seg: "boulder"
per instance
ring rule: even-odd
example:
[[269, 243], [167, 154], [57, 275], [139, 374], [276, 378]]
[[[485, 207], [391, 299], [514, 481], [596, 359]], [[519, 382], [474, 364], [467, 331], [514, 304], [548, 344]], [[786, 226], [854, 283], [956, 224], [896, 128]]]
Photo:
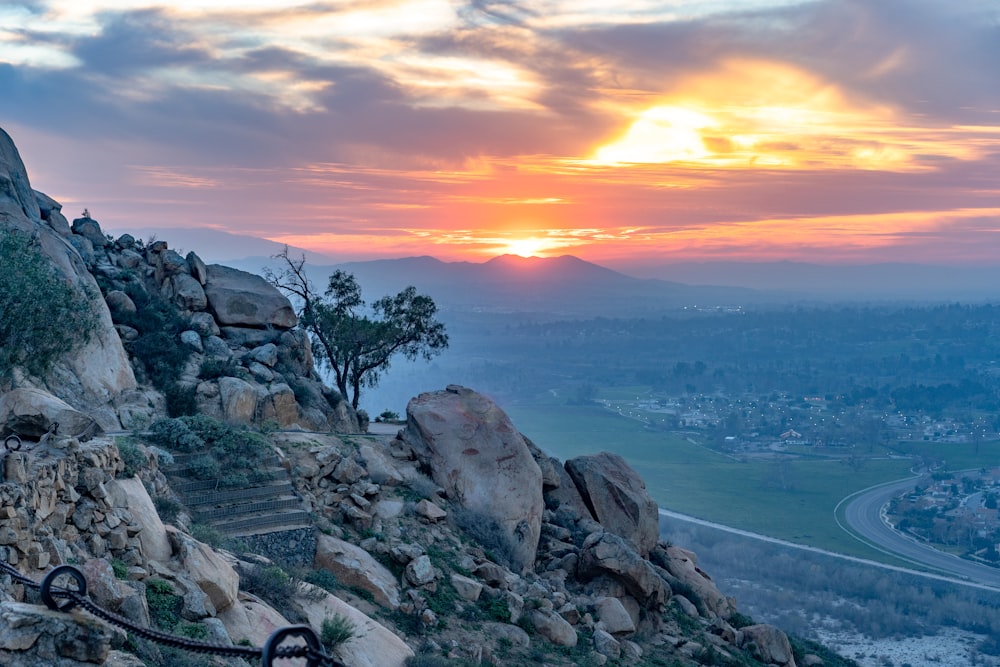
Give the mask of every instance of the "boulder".
[[113, 316], [125, 313], [135, 313], [137, 310], [135, 303], [125, 292], [118, 290], [114, 290], [107, 293], [105, 300]]
[[577, 570], [579, 577], [589, 580], [602, 575], [609, 575], [617, 581], [646, 608], [657, 609], [669, 599], [670, 591], [652, 563], [642, 558], [628, 542], [618, 535], [607, 532], [600, 532], [589, 535], [585, 541], [579, 555]]
[[258, 394], [254, 386], [243, 380], [233, 377], [222, 377], [217, 380], [222, 403], [223, 419], [228, 422], [235, 423], [250, 423], [255, 416], [258, 398]]
[[137, 535], [143, 556], [149, 560], [167, 562], [173, 553], [166, 530], [144, 485], [139, 477], [112, 479], [106, 485], [108, 495], [107, 500], [112, 507], [127, 509], [131, 515], [133, 522], [142, 528]]
[[[260, 418], [264, 421], [274, 420], [283, 428], [297, 424], [299, 420], [299, 413], [298, 408], [293, 390], [285, 383], [276, 383], [271, 385], [261, 403]], [[266, 366], [261, 368], [266, 370]]]
[[42, 220], [48, 223], [49, 227], [59, 235], [65, 237], [69, 237], [72, 233], [67, 220], [61, 211], [62, 205], [44, 193], [35, 190], [35, 196], [39, 209]]
[[447, 512], [437, 505], [426, 499], [422, 499], [416, 504], [415, 511], [417, 515], [423, 517], [432, 523], [442, 520], [447, 516]]
[[103, 248], [110, 243], [103, 233], [98, 222], [90, 217], [81, 217], [73, 220], [71, 228], [72, 233], [79, 235], [87, 239], [96, 248]]
[[387, 628], [340, 599], [310, 584], [300, 584], [299, 593], [294, 600], [296, 605], [310, 626], [319, 632], [325, 620], [340, 617], [352, 624], [354, 629], [353, 636], [339, 647], [338, 656], [343, 663], [352, 667], [404, 667], [408, 658], [414, 655], [412, 650], [395, 634]]
[[112, 632], [108, 625], [92, 617], [81, 614], [71, 614], [50, 610], [42, 606], [12, 602], [0, 603], [0, 663], [6, 667], [35, 667], [39, 665], [51, 665], [55, 667], [69, 667], [104, 664], [110, 652]]
[[43, 390], [26, 387], [12, 390], [0, 396], [0, 435], [5, 436], [12, 433], [24, 437], [37, 440], [57, 423], [56, 434], [74, 436], [84, 441], [103, 432], [101, 428], [93, 418], [75, 409], [64, 401]]
[[497, 538], [507, 543], [501, 546], [510, 555], [511, 567], [522, 572], [534, 564], [539, 539], [544, 505], [542, 495], [542, 474], [522, 436], [516, 430], [505, 413], [490, 399], [469, 389], [452, 385], [445, 390], [423, 394], [411, 400], [407, 407], [407, 424], [399, 437], [412, 448], [448, 496], [475, 515], [469, 520], [493, 523], [497, 529]]
[[612, 597], [601, 597], [595, 603], [595, 611], [597, 618], [603, 625], [605, 631], [613, 635], [632, 633], [636, 630], [634, 621], [619, 599]]
[[284, 627], [291, 625], [280, 613], [255, 596], [244, 593], [240, 593], [237, 603], [218, 613], [216, 617], [221, 621], [233, 642], [248, 642], [254, 646], [262, 646], [275, 631]]
[[465, 600], [472, 602], [476, 602], [479, 598], [484, 588], [482, 584], [468, 577], [453, 572], [450, 578], [453, 586], [458, 596]]
[[537, 632], [552, 643], [561, 646], [572, 647], [576, 646], [578, 639], [576, 631], [570, 624], [557, 613], [548, 609], [533, 609], [530, 614], [530, 618]]
[[187, 311], [203, 311], [207, 306], [207, 298], [201, 284], [193, 277], [185, 273], [179, 273], [168, 278], [165, 284], [165, 290], [168, 296], [178, 308]]
[[296, 325], [297, 318], [289, 300], [263, 278], [257, 275], [229, 267], [213, 264], [207, 266], [207, 279], [205, 287], [209, 308], [220, 325], [258, 328], [275, 327], [282, 329], [288, 329]]
[[408, 563], [405, 569], [405, 575], [408, 582], [414, 586], [420, 586], [428, 584], [434, 581], [436, 577], [436, 572], [429, 557], [424, 553]]
[[208, 277], [207, 268], [204, 262], [195, 252], [191, 251], [186, 255], [185, 259], [188, 265], [191, 276], [197, 280], [201, 286], [205, 285]]
[[786, 634], [774, 626], [763, 624], [759, 624], [742, 628], [740, 636], [739, 646], [747, 650], [763, 663], [779, 665], [786, 667], [796, 667], [791, 645]]
[[6, 212], [12, 215], [24, 216], [29, 220], [40, 223], [41, 219], [39, 207], [35, 194], [30, 185], [25, 167], [17, 150], [12, 140], [7, 133], [0, 129], [0, 212]]
[[399, 588], [395, 578], [391, 572], [372, 557], [366, 550], [331, 536], [319, 534], [314, 563], [316, 567], [324, 569], [334, 574], [339, 582], [347, 586], [359, 588], [372, 594], [376, 603], [385, 608], [396, 610], [399, 606]]
[[274, 367], [278, 360], [278, 347], [273, 343], [269, 343], [255, 348], [250, 353], [250, 358], [253, 360], [269, 367]]
[[565, 468], [592, 514], [606, 529], [620, 535], [633, 543], [641, 556], [647, 557], [658, 541], [659, 519], [657, 503], [647, 493], [644, 481], [619, 455], [603, 452], [593, 456], [583, 456], [566, 461]]
[[621, 644], [608, 632], [604, 630], [598, 629], [594, 631], [593, 638], [594, 650], [598, 653], [605, 656], [611, 660], [618, 660], [621, 656]]
[[220, 329], [210, 313], [202, 312], [195, 312], [189, 319], [189, 325], [191, 329], [206, 337], [211, 336], [219, 336]]
[[239, 584], [239, 577], [231, 565], [208, 546], [171, 527], [167, 531], [184, 574], [192, 580], [207, 596], [217, 611], [224, 611], [236, 603]]
[[676, 546], [657, 546], [652, 555], [652, 560], [669, 574], [680, 581], [694, 599], [690, 601], [704, 610], [707, 614], [726, 618], [730, 617], [734, 610], [733, 603], [717, 589], [711, 578], [696, 565], [696, 557], [694, 553]]

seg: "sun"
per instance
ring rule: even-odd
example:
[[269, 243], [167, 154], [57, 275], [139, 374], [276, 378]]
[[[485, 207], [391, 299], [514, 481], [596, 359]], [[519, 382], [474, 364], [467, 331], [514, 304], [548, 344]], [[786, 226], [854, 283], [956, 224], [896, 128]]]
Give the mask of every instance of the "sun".
[[526, 238], [524, 239], [513, 239], [505, 241], [506, 246], [505, 250], [506, 254], [511, 254], [523, 257], [537, 257], [550, 248], [550, 243], [543, 239], [535, 238]]

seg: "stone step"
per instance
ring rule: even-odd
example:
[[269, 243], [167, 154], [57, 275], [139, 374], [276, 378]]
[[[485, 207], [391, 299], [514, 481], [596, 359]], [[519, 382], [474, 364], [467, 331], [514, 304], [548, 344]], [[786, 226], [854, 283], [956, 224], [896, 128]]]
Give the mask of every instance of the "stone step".
[[205, 522], [225, 518], [234, 518], [263, 513], [274, 512], [285, 510], [301, 508], [301, 501], [297, 497], [232, 504], [220, 507], [197, 509], [193, 511], [194, 519]]
[[187, 491], [183, 503], [195, 511], [201, 506], [237, 503], [243, 501], [271, 499], [295, 494], [294, 488], [290, 482], [282, 480], [263, 485], [236, 489], [229, 489], [222, 491]]
[[237, 535], [243, 533], [261, 532], [267, 529], [275, 531], [310, 526], [311, 522], [309, 514], [302, 510], [293, 510], [285, 512], [264, 514], [260, 516], [234, 520], [221, 520], [217, 522], [211, 522], [212, 526], [221, 532], [228, 535]]

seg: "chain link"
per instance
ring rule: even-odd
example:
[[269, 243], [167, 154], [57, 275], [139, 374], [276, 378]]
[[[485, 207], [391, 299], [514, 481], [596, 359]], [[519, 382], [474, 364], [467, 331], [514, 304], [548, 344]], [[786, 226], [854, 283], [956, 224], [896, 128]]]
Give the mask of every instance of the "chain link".
[[[269, 638], [264, 648], [230, 645], [194, 640], [138, 625], [126, 618], [99, 606], [87, 594], [86, 580], [79, 569], [68, 565], [60, 566], [49, 572], [41, 583], [36, 582], [5, 562], [0, 561], [0, 569], [17, 582], [41, 593], [44, 602], [51, 609], [68, 612], [75, 607], [84, 609], [94, 616], [143, 638], [159, 644], [191, 652], [256, 660], [260, 660], [262, 667], [272, 667], [274, 659], [306, 658], [308, 667], [346, 667], [343, 663], [326, 654], [314, 630], [308, 626], [302, 625], [290, 626], [276, 630]], [[72, 577], [78, 585], [77, 590], [56, 586], [54, 581], [64, 575]], [[305, 640], [306, 646], [280, 646], [281, 642], [290, 637], [297, 637]], [[58, 599], [65, 600], [63, 604], [57, 603]]]

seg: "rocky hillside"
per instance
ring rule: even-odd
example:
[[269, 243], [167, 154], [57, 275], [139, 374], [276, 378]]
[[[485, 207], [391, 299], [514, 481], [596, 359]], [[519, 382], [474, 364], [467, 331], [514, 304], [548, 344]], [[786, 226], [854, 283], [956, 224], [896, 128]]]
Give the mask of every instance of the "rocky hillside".
[[31, 376], [22, 368], [11, 369], [0, 382], [10, 387], [37, 387], [87, 411], [105, 431], [144, 428], [160, 416], [201, 413], [229, 422], [357, 433], [357, 416], [336, 392], [324, 387], [315, 372], [308, 337], [296, 326], [296, 313], [287, 298], [259, 276], [225, 266], [205, 264], [194, 251], [182, 256], [163, 241], [141, 241], [126, 234], [117, 239], [104, 235], [97, 221], [87, 214], [68, 223], [57, 201], [31, 188], [24, 165], [10, 137], [0, 129], [0, 233], [25, 237], [28, 253], [36, 253], [92, 310], [94, 325], [82, 332], [67, 322], [63, 335], [79, 338], [81, 344], [59, 358], [42, 376]]
[[[21, 235], [93, 312], [97, 328], [40, 374], [0, 368], [0, 438], [5, 438], [0, 485], [0, 665], [259, 665], [261, 652], [274, 649], [275, 631], [298, 623], [313, 629], [324, 650], [351, 666], [454, 665], [849, 665], [821, 648], [794, 643], [775, 627], [755, 624], [698, 568], [695, 554], [659, 540], [657, 508], [640, 479], [621, 459], [608, 453], [558, 462], [525, 438], [489, 398], [458, 385], [416, 397], [408, 405], [405, 426], [394, 436], [364, 435], [348, 406], [319, 382], [290, 304], [258, 277], [221, 266], [205, 266], [194, 252], [182, 255], [161, 242], [106, 237], [88, 215], [68, 223], [53, 200], [32, 190], [13, 143], [0, 131], [0, 233]], [[67, 564], [79, 569], [88, 593], [71, 613], [45, 609], [34, 584]], [[163, 645], [143, 627], [184, 639]], [[66, 336], [79, 335], [70, 322], [51, 322]], [[103, 434], [123, 427], [136, 430], [129, 436]], [[202, 654], [176, 648], [194, 640]]]

